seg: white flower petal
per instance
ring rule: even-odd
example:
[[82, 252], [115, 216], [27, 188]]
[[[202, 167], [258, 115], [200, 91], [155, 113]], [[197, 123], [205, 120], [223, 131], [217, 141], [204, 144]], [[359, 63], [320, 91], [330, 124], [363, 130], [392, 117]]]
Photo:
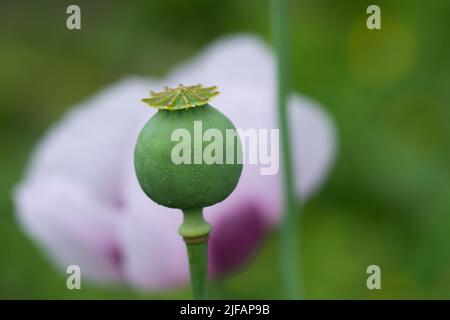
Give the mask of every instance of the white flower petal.
[[125, 218], [121, 221], [119, 239], [123, 247], [126, 248], [122, 268], [127, 280], [135, 287], [141, 289], [151, 288], [154, 289], [160, 289], [178, 286], [189, 281], [189, 276], [188, 259], [185, 245], [182, 239], [178, 234], [177, 230], [182, 221], [182, 215], [180, 211], [166, 208], [158, 205], [150, 201], [148, 206], [142, 208], [137, 212], [129, 212]]
[[121, 280], [120, 267], [120, 250], [116, 238], [116, 226], [118, 214], [113, 208], [102, 205], [88, 192], [86, 187], [63, 178], [51, 175], [28, 181], [17, 188], [15, 195], [20, 220], [26, 231], [47, 250], [63, 271], [70, 265], [80, 265], [82, 275], [89, 279], [94, 279], [98, 281], [117, 281]]
[[316, 103], [298, 95], [294, 95], [290, 101], [289, 107], [291, 132], [292, 134], [293, 156], [295, 165], [296, 175], [297, 189], [303, 200], [307, 200], [320, 187], [328, 173], [335, 156], [336, 148], [336, 131], [333, 123], [326, 112]]
[[104, 90], [94, 97], [74, 108], [58, 125], [51, 129], [37, 149], [28, 172], [29, 178], [47, 174], [60, 175], [84, 183], [90, 190], [103, 199], [109, 201], [120, 201], [118, 191], [120, 174], [123, 166], [123, 151], [130, 143], [130, 132], [134, 131], [140, 120], [150, 116], [153, 111], [140, 101], [147, 93], [150, 87], [157, 85], [152, 80], [127, 79]]
[[222, 38], [215, 42], [187, 63], [183, 64], [178, 67], [168, 76], [167, 81], [168, 85], [189, 84], [201, 83], [207, 86], [212, 85], [218, 85], [221, 92], [227, 92], [230, 86], [242, 84], [247, 86], [264, 87], [268, 88], [274, 86], [275, 82], [275, 71], [272, 54], [266, 44], [256, 37], [249, 35], [242, 35]]

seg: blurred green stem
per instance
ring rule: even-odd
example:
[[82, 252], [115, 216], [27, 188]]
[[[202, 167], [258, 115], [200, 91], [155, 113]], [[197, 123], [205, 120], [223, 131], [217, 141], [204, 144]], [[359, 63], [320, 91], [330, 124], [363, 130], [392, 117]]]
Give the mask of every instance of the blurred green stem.
[[284, 188], [283, 192], [284, 198], [284, 212], [279, 234], [279, 246], [281, 270], [281, 279], [284, 292], [286, 299], [300, 299], [300, 275], [298, 247], [299, 215], [295, 191], [294, 172], [291, 151], [290, 131], [287, 106], [287, 99], [290, 91], [289, 74], [289, 59], [288, 40], [289, 23], [288, 0], [272, 0], [272, 24], [277, 56], [277, 94], [278, 114], [280, 130], [283, 183]]

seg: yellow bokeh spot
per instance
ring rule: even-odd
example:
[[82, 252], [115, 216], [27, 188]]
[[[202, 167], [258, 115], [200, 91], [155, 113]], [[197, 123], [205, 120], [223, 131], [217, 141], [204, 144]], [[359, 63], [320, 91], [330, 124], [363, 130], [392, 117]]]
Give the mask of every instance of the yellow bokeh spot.
[[349, 33], [346, 54], [348, 61], [349, 71], [358, 82], [370, 86], [389, 86], [394, 84], [405, 76], [414, 64], [416, 53], [416, 43], [412, 32], [406, 25], [397, 19], [386, 17], [382, 13], [381, 22], [381, 30], [369, 30], [365, 22], [360, 19], [355, 23]]

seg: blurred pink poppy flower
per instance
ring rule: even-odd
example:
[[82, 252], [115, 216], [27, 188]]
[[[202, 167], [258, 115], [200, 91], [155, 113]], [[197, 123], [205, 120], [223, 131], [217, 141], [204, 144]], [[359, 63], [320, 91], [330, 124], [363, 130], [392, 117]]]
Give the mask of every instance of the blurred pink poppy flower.
[[[222, 93], [214, 100], [213, 105], [229, 117], [238, 128], [277, 129], [275, 101], [274, 62], [271, 51], [258, 39], [247, 35], [222, 39], [207, 48], [191, 61], [178, 67], [163, 80], [131, 77], [103, 90], [88, 100], [76, 106], [55, 126], [49, 131], [35, 151], [24, 179], [17, 188], [14, 196], [19, 219], [25, 230], [63, 270], [73, 264], [80, 266], [83, 276], [95, 281], [128, 283], [137, 288], [153, 290], [177, 286], [188, 281], [189, 277], [185, 246], [177, 231], [183, 217], [178, 212], [155, 204], [143, 194], [135, 178], [133, 163], [133, 150], [137, 135], [144, 124], [156, 111], [139, 101], [152, 89], [158, 89], [165, 85], [192, 84], [218, 85]], [[235, 191], [226, 201], [205, 209], [205, 217], [213, 226], [209, 247], [211, 275], [218, 276], [231, 271], [249, 259], [263, 239], [265, 234], [280, 218], [281, 197], [280, 174], [261, 176], [259, 165], [245, 165], [240, 181]], [[332, 122], [318, 104], [294, 94], [290, 102], [293, 144], [299, 195], [307, 200], [319, 187], [327, 173], [335, 153], [335, 132]]]

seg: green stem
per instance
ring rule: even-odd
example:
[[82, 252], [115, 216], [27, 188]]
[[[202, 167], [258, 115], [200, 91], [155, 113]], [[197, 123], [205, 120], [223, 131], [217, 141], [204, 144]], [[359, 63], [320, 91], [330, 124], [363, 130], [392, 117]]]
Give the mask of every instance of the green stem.
[[204, 220], [201, 207], [200, 209], [183, 210], [184, 218], [183, 223], [179, 229], [179, 233], [183, 238], [186, 243], [188, 252], [192, 290], [194, 299], [199, 300], [204, 300], [208, 299], [208, 238], [211, 228], [211, 226]]
[[294, 171], [291, 152], [290, 129], [288, 118], [287, 101], [288, 95], [290, 91], [289, 74], [289, 59], [288, 40], [287, 42], [289, 28], [288, 26], [289, 20], [287, 0], [272, 0], [273, 27], [277, 56], [277, 94], [278, 114], [280, 130], [283, 181], [284, 209], [283, 220], [280, 227], [280, 235], [279, 235], [281, 274], [282, 285], [287, 299], [300, 299], [300, 273], [298, 251], [298, 238], [299, 214], [297, 204], [297, 198], [295, 192]]
[[207, 255], [208, 245], [207, 241], [199, 243], [186, 243], [188, 252], [190, 268], [191, 284], [193, 296], [194, 300], [208, 300], [208, 271], [207, 262], [208, 260]]

